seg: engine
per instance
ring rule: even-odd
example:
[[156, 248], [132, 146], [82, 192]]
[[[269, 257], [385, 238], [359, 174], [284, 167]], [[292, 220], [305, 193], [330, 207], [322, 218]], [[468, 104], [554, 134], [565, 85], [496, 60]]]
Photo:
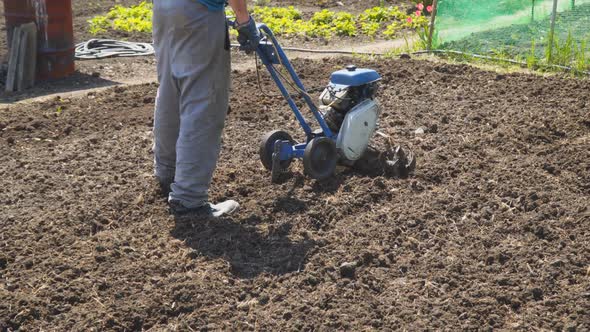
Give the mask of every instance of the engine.
[[378, 85], [378, 81], [382, 78], [375, 71], [368, 69], [358, 69], [354, 66], [349, 66], [344, 70], [338, 71], [332, 74], [330, 83], [320, 96], [320, 110], [327, 124], [332, 131], [338, 133], [340, 130], [346, 114], [363, 101], [369, 99], [373, 99], [377, 91]]

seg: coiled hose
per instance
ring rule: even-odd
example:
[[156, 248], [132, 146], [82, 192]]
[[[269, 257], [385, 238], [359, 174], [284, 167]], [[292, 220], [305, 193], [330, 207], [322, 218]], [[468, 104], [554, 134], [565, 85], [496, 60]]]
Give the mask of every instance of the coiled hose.
[[90, 40], [76, 45], [75, 52], [75, 58], [78, 60], [91, 60], [108, 58], [113, 57], [122, 57], [145, 56], [156, 54], [153, 45], [149, 43], [131, 42], [113, 40], [103, 39], [92, 39]]

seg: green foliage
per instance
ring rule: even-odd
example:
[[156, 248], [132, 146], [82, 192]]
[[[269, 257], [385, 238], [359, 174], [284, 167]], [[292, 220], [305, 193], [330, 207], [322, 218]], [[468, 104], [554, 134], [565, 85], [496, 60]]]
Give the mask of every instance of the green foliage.
[[[412, 22], [414, 28], [415, 28], [419, 38], [419, 44], [422, 49], [426, 49], [428, 46], [428, 40], [429, 36], [430, 28], [427, 21], [422, 21], [424, 22]], [[422, 15], [416, 19], [425, 19]]]
[[386, 38], [390, 39], [394, 38], [403, 27], [401, 26], [403, 25], [398, 22], [393, 22], [387, 26], [383, 34]]
[[335, 16], [335, 13], [326, 9], [315, 13], [309, 22], [308, 29], [307, 31], [304, 31], [301, 33], [312, 37], [319, 37], [330, 38], [332, 34], [332, 30], [331, 27], [333, 24]]
[[356, 35], [356, 28], [353, 15], [346, 13], [336, 13], [328, 10], [324, 10], [315, 13], [311, 19], [307, 21], [302, 19], [301, 12], [296, 9], [292, 6], [287, 7], [254, 7], [252, 13], [257, 20], [266, 24], [277, 35], [299, 35], [311, 37], [318, 37], [329, 38], [334, 35], [351, 36]]
[[278, 19], [297, 20], [301, 20], [301, 12], [292, 6], [286, 7], [265, 7], [255, 6], [253, 10], [253, 14], [258, 17], [262, 17], [266, 19]]
[[401, 11], [397, 6], [394, 7], [375, 7], [367, 9], [359, 15], [359, 22], [375, 22], [379, 23], [384, 22], [389, 22], [395, 20], [402, 20], [407, 19], [408, 15]]
[[292, 6], [286, 7], [264, 7], [254, 6], [252, 13], [258, 20], [263, 22], [268, 25], [273, 32], [278, 35], [286, 35], [305, 34], [312, 30], [311, 24], [301, 19], [301, 12]]
[[355, 36], [357, 32], [356, 22], [355, 18], [352, 14], [343, 12], [334, 12], [326, 9], [315, 13], [309, 21], [305, 21], [301, 19], [301, 13], [293, 7], [254, 7], [253, 14], [258, 20], [266, 24], [277, 35], [303, 35], [311, 37], [320, 37], [329, 38], [334, 35], [345, 36]]
[[104, 16], [97, 16], [89, 21], [90, 27], [90, 33], [94, 35], [106, 32], [110, 29], [129, 32], [143, 32], [150, 33], [152, 30], [152, 14], [153, 4], [144, 1], [137, 5], [129, 7], [123, 7], [118, 5], [113, 8]]
[[[326, 9], [315, 13], [309, 20], [304, 20], [301, 12], [292, 6], [284, 7], [254, 6], [251, 13], [258, 21], [266, 24], [276, 35], [317, 37], [329, 39], [335, 36], [353, 37], [361, 34], [373, 38], [381, 33], [384, 38], [395, 38], [400, 31], [407, 29], [420, 31], [427, 27], [428, 23], [427, 19], [420, 13], [407, 14], [397, 7], [376, 7], [368, 9], [358, 15], [354, 15], [347, 12], [337, 12]], [[91, 34], [105, 33], [110, 30], [116, 30], [130, 32], [144, 32], [148, 33], [152, 31], [152, 4], [145, 1], [138, 5], [130, 7], [116, 6], [105, 15], [95, 17], [89, 21]], [[256, 4], [263, 4], [265, 1], [257, 1]], [[226, 10], [227, 15], [231, 16], [231, 11]]]
[[583, 40], [579, 43], [574, 39], [573, 35], [570, 31], [564, 41], [562, 43], [556, 35], [553, 39], [553, 48], [546, 46], [545, 55], [545, 63], [570, 67], [575, 71], [587, 71], [590, 66], [590, 58], [586, 56], [587, 45], [587, 41]]
[[322, 10], [322, 11], [314, 13], [313, 17], [311, 19], [311, 23], [312, 23], [316, 25], [328, 25], [332, 23], [334, 19], [336, 13], [327, 9]]
[[577, 46], [570, 32], [567, 37], [562, 44], [557, 36], [554, 37], [554, 43], [552, 55], [550, 58], [551, 59], [551, 63], [565, 66], [570, 64], [574, 59], [577, 50]]
[[335, 35], [340, 36], [355, 36], [362, 34], [373, 38], [381, 32], [385, 38], [395, 38], [402, 29], [422, 29], [428, 25], [428, 19], [421, 13], [406, 14], [396, 6], [394, 7], [376, 7], [368, 9], [356, 16], [346, 12], [336, 12], [326, 9], [315, 13], [308, 22], [301, 19], [301, 14], [292, 7], [280, 7], [276, 8], [262, 7], [254, 7], [253, 13], [256, 19], [266, 24], [278, 35], [302, 35], [310, 37], [322, 37], [328, 39]]
[[346, 36], [355, 36], [357, 33], [356, 21], [352, 14], [343, 12], [338, 12], [335, 16], [332, 29], [337, 35]]
[[590, 56], [587, 56], [586, 53], [588, 42], [587, 40], [583, 40], [580, 44], [579, 48], [576, 49], [575, 53], [575, 57], [572, 66], [575, 70], [580, 72], [584, 71], [588, 71], [590, 68]]
[[361, 29], [362, 33], [372, 38], [378, 33], [381, 28], [381, 24], [377, 22], [363, 22], [365, 23], [361, 23]]
[[[532, 40], [530, 49], [524, 59], [529, 69], [534, 69], [541, 68], [547, 70], [559, 70], [560, 67], [555, 68], [554, 65], [570, 68], [573, 74], [586, 72], [590, 70], [590, 58], [587, 54], [588, 48], [588, 40], [577, 40], [570, 31], [566, 38], [561, 40], [556, 34], [553, 39], [553, 47], [548, 43], [545, 44], [544, 52], [540, 56], [536, 49], [536, 44], [535, 39]], [[551, 36], [550, 31], [545, 39], [549, 41]]]
[[529, 54], [527, 54], [526, 59], [527, 66], [529, 69], [533, 69], [537, 67], [538, 63], [538, 61], [535, 52], [535, 42], [536, 41], [532, 40], [531, 47]]
[[92, 35], [95, 35], [99, 33], [105, 32], [108, 30], [106, 29], [110, 27], [110, 22], [107, 18], [106, 16], [97, 16], [95, 17], [89, 21], [90, 26], [89, 30]]

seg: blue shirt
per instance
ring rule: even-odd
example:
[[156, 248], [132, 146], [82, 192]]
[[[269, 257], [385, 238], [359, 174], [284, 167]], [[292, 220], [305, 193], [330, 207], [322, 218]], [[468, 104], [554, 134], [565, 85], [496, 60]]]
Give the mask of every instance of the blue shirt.
[[199, 2], [204, 5], [211, 11], [220, 11], [224, 10], [226, 2], [226, 0], [196, 0]]

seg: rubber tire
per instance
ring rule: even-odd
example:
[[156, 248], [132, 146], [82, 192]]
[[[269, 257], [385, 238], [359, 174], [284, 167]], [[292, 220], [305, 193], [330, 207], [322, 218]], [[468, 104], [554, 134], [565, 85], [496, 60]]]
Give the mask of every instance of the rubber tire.
[[[294, 144], [294, 140], [292, 138], [287, 132], [279, 130], [275, 130], [267, 133], [262, 137], [259, 149], [259, 153], [260, 159], [263, 165], [267, 170], [272, 171], [272, 156], [274, 152], [274, 145], [277, 140], [283, 140], [291, 142], [291, 144]], [[291, 160], [281, 161], [281, 168], [286, 169], [290, 166]]]
[[316, 137], [309, 142], [304, 152], [303, 160], [305, 173], [314, 179], [321, 180], [328, 178], [334, 174], [337, 164], [339, 158], [335, 141], [326, 137]]

